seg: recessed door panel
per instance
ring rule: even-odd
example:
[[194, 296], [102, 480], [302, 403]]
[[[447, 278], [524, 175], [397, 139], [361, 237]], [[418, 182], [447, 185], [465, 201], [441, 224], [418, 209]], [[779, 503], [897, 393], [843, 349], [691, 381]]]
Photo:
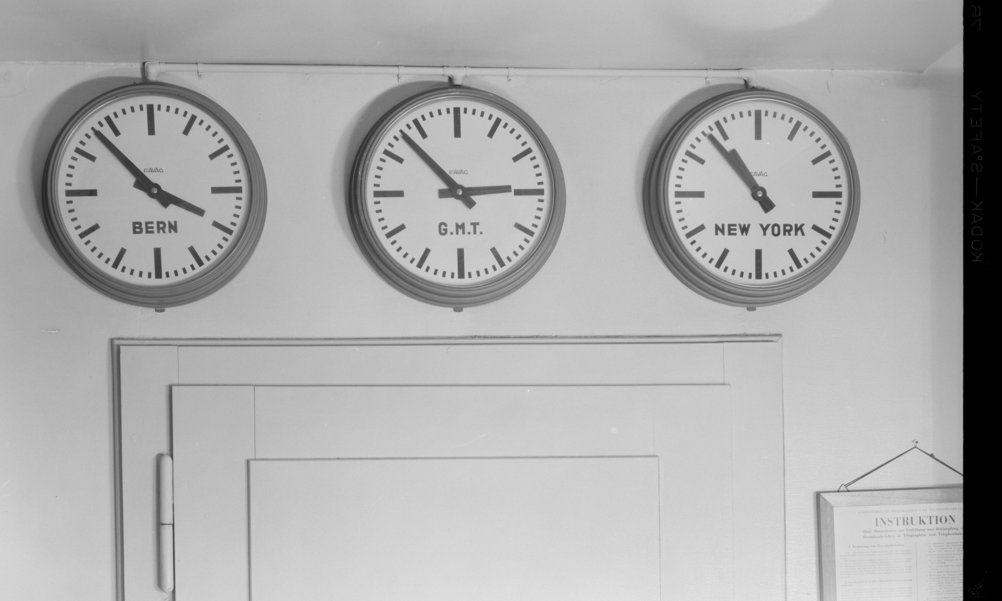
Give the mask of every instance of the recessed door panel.
[[578, 458], [263, 460], [250, 461], [250, 511], [251, 589], [254, 601], [272, 601], [324, 599], [442, 601], [522, 601], [653, 600], [659, 599], [659, 495], [657, 457], [625, 457], [621, 458]]

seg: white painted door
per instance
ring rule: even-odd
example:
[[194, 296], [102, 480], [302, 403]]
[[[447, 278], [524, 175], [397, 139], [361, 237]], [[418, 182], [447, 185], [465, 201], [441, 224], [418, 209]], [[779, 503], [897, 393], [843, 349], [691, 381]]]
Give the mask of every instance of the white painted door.
[[[552, 345], [529, 341], [517, 344], [345, 346], [239, 346], [226, 349], [204, 345], [178, 350], [178, 377], [170, 382], [168, 450], [174, 460], [174, 600], [367, 599], [734, 599], [783, 597], [782, 425], [777, 343], [607, 344], [591, 341]], [[136, 546], [140, 490], [125, 484], [130, 462], [123, 461], [122, 536]], [[153, 599], [129, 563], [125, 550], [123, 599]], [[123, 457], [149, 442], [123, 436]], [[122, 430], [138, 423], [122, 396]], [[377, 367], [388, 357], [403, 368], [383, 374]], [[359, 370], [327, 363], [332, 357], [358, 362]]]

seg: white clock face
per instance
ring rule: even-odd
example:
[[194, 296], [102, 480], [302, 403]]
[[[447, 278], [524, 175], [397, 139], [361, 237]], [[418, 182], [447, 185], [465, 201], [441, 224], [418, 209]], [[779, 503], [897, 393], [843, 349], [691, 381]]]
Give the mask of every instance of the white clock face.
[[492, 96], [471, 89], [451, 89], [423, 95], [392, 112], [375, 131], [363, 148], [364, 161], [355, 167], [354, 200], [363, 239], [394, 280], [426, 300], [443, 304], [469, 304], [486, 301], [510, 290], [503, 284], [529, 275], [540, 264], [555, 242], [563, 211], [562, 181], [556, 159], [542, 134], [522, 112]]
[[817, 283], [833, 266], [844, 251], [856, 220], [858, 193], [856, 169], [847, 146], [830, 123], [810, 107], [787, 96], [756, 90], [735, 94], [697, 110], [674, 131], [662, 152], [660, 170], [648, 206], [670, 247], [670, 261], [701, 289], [735, 304], [763, 304], [786, 299]]
[[201, 292], [199, 288], [214, 281], [219, 273], [238, 266], [226, 265], [235, 248], [242, 247], [238, 254], [248, 253], [263, 217], [263, 175], [255, 153], [237, 126], [217, 107], [190, 92], [159, 84], [146, 84], [113, 92], [83, 111], [66, 128], [50, 159], [47, 176], [49, 221], [65, 248], [85, 272], [84, 276], [105, 291], [133, 303], [156, 305], [190, 300]]

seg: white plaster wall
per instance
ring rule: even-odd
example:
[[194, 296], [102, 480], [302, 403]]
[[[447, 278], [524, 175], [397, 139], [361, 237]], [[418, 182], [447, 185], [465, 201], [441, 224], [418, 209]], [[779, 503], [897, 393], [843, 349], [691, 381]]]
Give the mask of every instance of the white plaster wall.
[[[709, 302], [677, 281], [654, 253], [644, 225], [640, 191], [647, 158], [691, 94], [706, 94], [704, 79], [552, 73], [544, 77], [470, 77], [465, 83], [499, 93], [521, 105], [546, 131], [560, 156], [567, 182], [567, 211], [562, 235], [547, 265], [524, 288], [499, 301], [459, 313], [413, 301], [384, 283], [363, 259], [351, 236], [344, 206], [345, 172], [367, 125], [396, 99], [403, 82], [394, 75], [270, 69], [165, 73], [160, 79], [192, 87], [222, 104], [245, 126], [265, 163], [270, 206], [263, 237], [248, 266], [226, 287], [203, 301], [157, 313], [112, 301], [87, 287], [60, 261], [47, 237], [36, 205], [43, 160], [61, 125], [87, 98], [139, 74], [137, 64], [0, 64], [0, 422], [0, 599], [112, 599], [114, 592], [113, 463], [109, 340], [114, 337], [387, 337], [525, 335], [658, 335], [775, 333], [783, 336], [785, 416], [788, 600], [817, 599], [814, 492], [835, 488], [910, 446], [912, 440], [962, 470], [961, 377], [961, 76], [957, 52], [922, 75], [881, 72], [762, 71], [750, 73], [753, 83], [798, 95], [823, 110], [848, 138], [859, 165], [863, 205], [853, 244], [829, 279], [799, 299], [752, 312]], [[878, 486], [937, 485], [957, 481], [947, 469], [910, 458], [868, 480]]]

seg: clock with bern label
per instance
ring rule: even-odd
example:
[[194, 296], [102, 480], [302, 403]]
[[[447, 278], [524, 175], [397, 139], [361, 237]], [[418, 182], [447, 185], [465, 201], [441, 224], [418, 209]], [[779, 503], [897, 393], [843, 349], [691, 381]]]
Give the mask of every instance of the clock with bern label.
[[859, 179], [853, 156], [843, 136], [821, 112], [798, 98], [774, 91], [750, 88], [721, 94], [690, 110], [669, 133], [656, 152], [647, 175], [644, 204], [647, 224], [654, 246], [671, 271], [696, 292], [722, 303], [751, 308], [786, 301], [811, 289], [829, 275], [849, 247], [859, 213]]
[[90, 101], [66, 123], [51, 151], [44, 172], [42, 211], [48, 232], [61, 256], [84, 281], [112, 298], [136, 305], [160, 308], [191, 302], [215, 291], [236, 275], [249, 258], [262, 232], [266, 209], [266, 185], [261, 161], [247, 134], [230, 114], [207, 97], [176, 85], [146, 82], [114, 89]]

